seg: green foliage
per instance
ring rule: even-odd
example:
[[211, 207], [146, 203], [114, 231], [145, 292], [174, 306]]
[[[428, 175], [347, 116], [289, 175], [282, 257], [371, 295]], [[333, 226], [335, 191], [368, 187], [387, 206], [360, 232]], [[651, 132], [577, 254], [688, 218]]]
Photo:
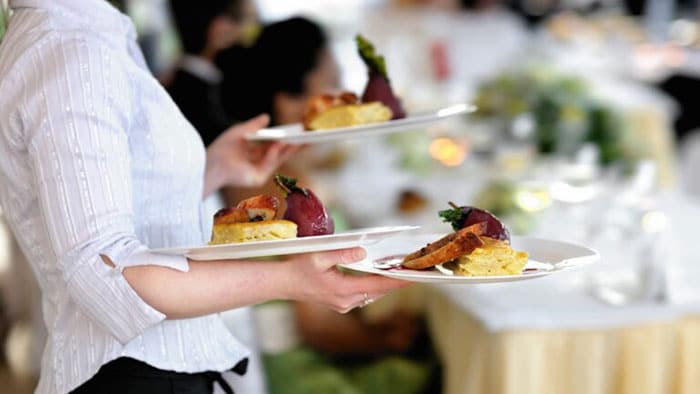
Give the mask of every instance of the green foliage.
[[625, 125], [620, 114], [613, 109], [593, 97], [584, 81], [578, 78], [562, 75], [547, 68], [530, 68], [525, 70], [503, 74], [481, 85], [476, 98], [477, 117], [503, 119], [508, 124], [518, 116], [530, 115], [534, 123], [534, 142], [542, 154], [561, 153], [573, 153], [582, 143], [589, 142], [599, 147], [601, 164], [609, 164], [623, 159], [622, 140]]
[[375, 50], [374, 45], [361, 35], [357, 33], [356, 37], [356, 41], [359, 55], [369, 69], [382, 75], [383, 77], [388, 78], [387, 74], [385, 58], [381, 55], [377, 54]]
[[7, 29], [7, 25], [9, 18], [9, 9], [8, 9], [6, 4], [1, 0], [0, 1], [0, 40], [1, 42], [5, 34]]
[[623, 154], [623, 150], [622, 135], [618, 131], [624, 127], [622, 118], [615, 113], [610, 109], [603, 106], [594, 106], [589, 113], [589, 131], [587, 137], [587, 141], [595, 143], [600, 148], [600, 158], [602, 164], [610, 164], [620, 158]]
[[511, 182], [501, 180], [492, 182], [488, 184], [476, 195], [474, 204], [489, 211], [504, 221], [510, 230], [515, 234], [526, 234], [530, 232], [535, 224], [536, 218], [534, 214], [524, 211], [518, 204], [516, 198], [518, 190], [517, 186]]
[[384, 140], [399, 152], [399, 160], [398, 165], [403, 169], [419, 176], [428, 176], [434, 168], [434, 161], [430, 156], [428, 147], [431, 141], [431, 137], [421, 129], [414, 132], [398, 133], [387, 135]]
[[437, 215], [442, 218], [443, 222], [450, 223], [453, 229], [456, 231], [460, 230], [468, 213], [461, 208], [453, 208], [439, 211]]
[[308, 196], [307, 190], [298, 186], [297, 185], [297, 180], [293, 178], [284, 176], [280, 174], [276, 174], [274, 178], [275, 183], [279, 186], [282, 191], [284, 192], [285, 196], [292, 193], [300, 193]]

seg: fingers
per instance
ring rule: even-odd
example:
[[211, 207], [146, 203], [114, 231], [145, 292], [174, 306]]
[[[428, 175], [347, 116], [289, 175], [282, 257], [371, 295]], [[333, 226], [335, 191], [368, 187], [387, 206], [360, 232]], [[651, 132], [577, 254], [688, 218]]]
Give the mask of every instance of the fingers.
[[296, 153], [300, 150], [301, 150], [301, 147], [293, 145], [285, 145], [281, 152], [280, 153], [279, 161], [280, 163], [284, 163], [288, 160]]
[[322, 271], [330, 270], [339, 264], [347, 264], [363, 260], [366, 256], [365, 248], [357, 247], [353, 248], [324, 252], [319, 252], [302, 255], [298, 257], [299, 260], [304, 261], [310, 260], [315, 266], [317, 270]]
[[262, 160], [257, 165], [257, 169], [260, 177], [267, 179], [275, 170], [289, 159], [298, 149], [297, 147], [280, 143], [275, 143], [268, 148]]
[[356, 294], [351, 297], [349, 297], [351, 301], [347, 304], [342, 304], [338, 307], [334, 309], [338, 312], [343, 314], [351, 311], [356, 308], [366, 306], [383, 297], [388, 293], [386, 292], [382, 293], [366, 293], [366, 298], [364, 293]]
[[267, 114], [261, 114], [242, 123], [236, 125], [230, 129], [233, 135], [238, 138], [241, 138], [249, 134], [255, 133], [260, 129], [266, 127], [269, 123], [270, 119]]
[[366, 292], [369, 294], [384, 294], [390, 291], [409, 286], [414, 283], [408, 281], [400, 280], [377, 275], [361, 276], [362, 277], [348, 276], [347, 275], [343, 278], [349, 288], [349, 292], [354, 293], [362, 294]]

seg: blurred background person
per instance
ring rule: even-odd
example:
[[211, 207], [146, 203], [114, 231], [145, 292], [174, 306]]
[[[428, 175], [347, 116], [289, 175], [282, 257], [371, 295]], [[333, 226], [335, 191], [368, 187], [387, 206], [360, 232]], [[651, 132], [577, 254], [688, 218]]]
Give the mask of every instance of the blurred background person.
[[[182, 53], [173, 74], [164, 78], [168, 92], [187, 119], [194, 125], [206, 146], [210, 145], [221, 133], [238, 120], [243, 120], [254, 117], [239, 118], [231, 117], [224, 107], [221, 94], [222, 73], [214, 61], [220, 52], [235, 45], [243, 46], [248, 44], [254, 39], [258, 26], [258, 16], [254, 0], [214, 0], [202, 2], [194, 2], [186, 0], [170, 0], [169, 4], [172, 18], [176, 28]], [[245, 378], [231, 374], [224, 377], [232, 387], [241, 392], [265, 392], [265, 385], [261, 362], [257, 348], [257, 342], [251, 309], [246, 307], [221, 313], [226, 326], [252, 350], [248, 372]], [[214, 193], [205, 201], [202, 228], [211, 228], [211, 219], [214, 213], [225, 205], [220, 193]]]
[[[246, 119], [255, 113], [266, 113], [270, 115], [271, 126], [300, 122], [308, 99], [318, 94], [337, 92], [340, 88], [340, 73], [326, 34], [319, 25], [305, 18], [297, 17], [266, 25], [252, 46], [245, 48], [241, 46], [234, 46], [224, 51], [217, 57], [216, 61], [223, 74], [223, 80], [221, 88], [222, 100], [228, 117], [235, 119]], [[225, 200], [228, 205], [234, 205], [242, 199], [258, 192], [278, 193], [272, 182], [268, 182], [262, 191], [234, 189], [225, 189]], [[308, 167], [297, 152], [296, 158], [279, 171], [308, 181]]]
[[220, 87], [222, 74], [213, 61], [220, 51], [233, 45], [245, 43], [254, 32], [257, 24], [257, 15], [254, 0], [214, 0], [202, 2], [194, 2], [186, 0], [171, 0], [170, 4], [184, 54], [179, 63], [172, 79], [168, 84], [168, 92], [186, 117], [196, 128], [207, 146], [224, 130], [233, 123], [233, 119], [227, 114], [222, 105]]
[[[297, 332], [303, 345], [285, 352], [266, 356], [266, 366], [270, 393], [324, 393], [347, 392], [370, 393], [407, 393], [440, 392], [440, 374], [422, 323], [418, 316], [402, 311], [397, 311], [378, 321], [367, 321], [361, 312], [343, 315], [306, 303], [294, 303], [294, 316]], [[341, 89], [339, 69], [325, 32], [320, 25], [306, 18], [294, 17], [265, 26], [253, 46], [248, 49], [232, 48], [221, 53], [217, 62], [224, 75], [222, 90], [223, 101], [230, 117], [244, 119], [256, 113], [270, 113], [272, 126], [301, 122], [307, 101], [318, 94], [336, 93]], [[280, 170], [304, 178], [303, 184], [313, 183], [313, 165], [297, 156], [292, 164]], [[260, 191], [229, 190], [227, 194], [228, 205], [234, 204], [248, 193], [256, 194]], [[263, 192], [276, 193], [275, 185], [269, 184]], [[292, 381], [290, 375], [299, 378]]]
[[230, 117], [237, 119], [248, 119], [256, 113], [269, 113], [272, 126], [300, 122], [308, 99], [319, 94], [336, 92], [340, 87], [340, 77], [337, 62], [332, 53], [327, 36], [319, 25], [305, 18], [297, 17], [267, 25], [262, 31], [252, 47], [247, 50], [236, 47], [223, 51], [217, 59], [217, 63], [223, 72], [222, 95], [225, 108]]

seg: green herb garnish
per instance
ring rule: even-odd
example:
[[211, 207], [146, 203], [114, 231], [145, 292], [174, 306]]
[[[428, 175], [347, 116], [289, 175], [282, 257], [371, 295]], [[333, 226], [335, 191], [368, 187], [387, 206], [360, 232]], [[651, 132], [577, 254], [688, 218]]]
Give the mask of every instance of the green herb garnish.
[[359, 55], [369, 69], [382, 75], [383, 77], [388, 78], [386, 68], [385, 57], [376, 53], [374, 45], [361, 35], [357, 33], [356, 37], [356, 41]]
[[442, 210], [437, 213], [443, 220], [443, 221], [451, 224], [452, 228], [456, 231], [461, 230], [464, 221], [471, 211], [470, 207], [466, 210], [458, 206], [452, 202], [448, 202], [452, 209]]
[[292, 193], [301, 193], [308, 197], [308, 192], [303, 188], [297, 186], [297, 180], [293, 178], [277, 174], [274, 178], [275, 183], [282, 189], [286, 196]]

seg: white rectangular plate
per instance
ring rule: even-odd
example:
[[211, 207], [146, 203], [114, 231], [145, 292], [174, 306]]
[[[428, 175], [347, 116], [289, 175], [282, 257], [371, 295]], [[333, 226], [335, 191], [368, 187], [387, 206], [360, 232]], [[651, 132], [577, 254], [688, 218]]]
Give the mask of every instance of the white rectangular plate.
[[530, 259], [523, 273], [518, 275], [494, 276], [461, 276], [451, 275], [451, 271], [444, 269], [412, 270], [403, 268], [386, 270], [374, 268], [373, 263], [378, 260], [384, 260], [394, 258], [399, 258], [443, 237], [446, 234], [430, 234], [428, 235], [401, 235], [372, 246], [368, 248], [368, 255], [366, 259], [357, 263], [342, 265], [345, 269], [416, 282], [443, 284], [469, 284], [494, 283], [527, 280], [545, 276], [583, 266], [595, 262], [599, 259], [599, 254], [594, 250], [583, 246], [568, 242], [525, 237], [513, 237], [510, 242], [515, 250], [529, 252]]
[[196, 247], [152, 249], [151, 252], [156, 253], [185, 256], [193, 260], [238, 259], [273, 256], [342, 249], [360, 246], [369, 246], [387, 237], [403, 232], [418, 229], [418, 226], [395, 226], [391, 227], [379, 227], [355, 230], [329, 235], [304, 237], [287, 239], [202, 246]]
[[301, 124], [294, 124], [262, 129], [246, 138], [252, 141], [278, 141], [290, 144], [304, 144], [344, 140], [399, 132], [414, 131], [418, 128], [430, 125], [450, 117], [475, 111], [476, 107], [470, 104], [457, 104], [436, 110], [407, 116], [406, 118], [379, 123], [317, 131], [305, 131]]

